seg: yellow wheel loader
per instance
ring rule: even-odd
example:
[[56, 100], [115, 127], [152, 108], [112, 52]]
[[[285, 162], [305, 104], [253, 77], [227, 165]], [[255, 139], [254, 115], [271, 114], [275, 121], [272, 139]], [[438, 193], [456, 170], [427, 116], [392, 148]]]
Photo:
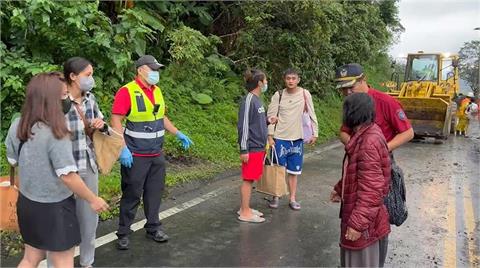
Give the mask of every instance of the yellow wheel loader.
[[397, 77], [397, 82], [390, 81], [385, 84], [390, 90], [388, 94], [395, 97], [402, 105], [412, 125], [416, 138], [429, 137], [447, 139], [454, 126], [456, 107], [454, 99], [457, 95], [459, 88], [458, 55], [453, 55], [446, 53], [425, 53], [421, 52], [412, 54], [408, 54], [405, 70], [405, 80], [400, 84]]

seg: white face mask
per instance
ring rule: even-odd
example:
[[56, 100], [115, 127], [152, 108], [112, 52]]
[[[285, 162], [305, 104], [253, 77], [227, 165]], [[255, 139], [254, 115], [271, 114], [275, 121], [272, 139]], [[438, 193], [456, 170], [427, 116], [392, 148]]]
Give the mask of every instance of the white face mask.
[[268, 89], [268, 84], [266, 83], [262, 85], [261, 90], [262, 93], [266, 92]]
[[149, 71], [147, 75], [146, 82], [151, 85], [154, 85], [158, 83], [159, 81], [159, 72], [157, 71]]
[[89, 76], [85, 77], [83, 76], [79, 78], [79, 87], [82, 92], [87, 92], [91, 91], [95, 84], [95, 82], [92, 76]]

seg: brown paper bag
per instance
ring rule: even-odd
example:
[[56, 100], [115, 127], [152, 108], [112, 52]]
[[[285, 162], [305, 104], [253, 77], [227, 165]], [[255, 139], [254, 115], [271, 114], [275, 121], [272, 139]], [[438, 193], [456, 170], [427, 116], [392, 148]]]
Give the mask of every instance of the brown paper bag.
[[20, 231], [19, 230], [16, 205], [18, 197], [18, 190], [17, 186], [19, 180], [15, 181], [14, 174], [14, 169], [12, 166], [10, 173], [10, 177], [1, 177], [0, 180], [0, 230]]
[[99, 170], [103, 174], [109, 174], [113, 166], [118, 159], [124, 146], [123, 135], [115, 131], [110, 127], [107, 132], [101, 132], [97, 130], [93, 134], [93, 142]]
[[263, 193], [278, 197], [284, 196], [284, 195], [288, 194], [288, 186], [287, 188], [285, 173], [286, 175], [286, 168], [277, 164], [273, 164], [273, 156], [277, 157], [277, 162], [278, 164], [278, 157], [273, 146], [272, 149], [272, 156], [269, 164], [265, 164], [265, 160], [268, 158], [265, 155], [264, 164], [264, 168], [262, 178], [257, 182], [257, 186], [256, 190]]

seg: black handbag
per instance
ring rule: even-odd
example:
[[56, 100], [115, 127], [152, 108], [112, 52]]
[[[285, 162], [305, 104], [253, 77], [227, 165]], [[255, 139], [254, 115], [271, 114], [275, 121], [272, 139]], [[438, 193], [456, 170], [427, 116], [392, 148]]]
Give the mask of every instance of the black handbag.
[[394, 225], [399, 226], [403, 224], [408, 216], [408, 211], [406, 203], [406, 191], [403, 172], [400, 167], [396, 164], [392, 154], [391, 159], [391, 178], [389, 191], [387, 195], [384, 200], [384, 204], [386, 205], [389, 215], [389, 222]]

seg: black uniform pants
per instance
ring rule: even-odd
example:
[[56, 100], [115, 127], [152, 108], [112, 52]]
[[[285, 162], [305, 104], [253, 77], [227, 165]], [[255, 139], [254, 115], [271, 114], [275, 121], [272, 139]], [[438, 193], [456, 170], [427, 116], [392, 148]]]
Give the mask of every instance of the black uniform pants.
[[131, 168], [121, 166], [121, 184], [122, 196], [120, 202], [120, 206], [119, 227], [117, 233], [118, 238], [132, 233], [130, 227], [134, 221], [137, 209], [143, 194], [144, 211], [147, 221], [144, 227], [147, 232], [154, 232], [160, 228], [161, 224], [158, 216], [165, 182], [166, 169], [165, 166], [165, 157], [162, 155], [154, 157], [133, 157], [133, 163]]

